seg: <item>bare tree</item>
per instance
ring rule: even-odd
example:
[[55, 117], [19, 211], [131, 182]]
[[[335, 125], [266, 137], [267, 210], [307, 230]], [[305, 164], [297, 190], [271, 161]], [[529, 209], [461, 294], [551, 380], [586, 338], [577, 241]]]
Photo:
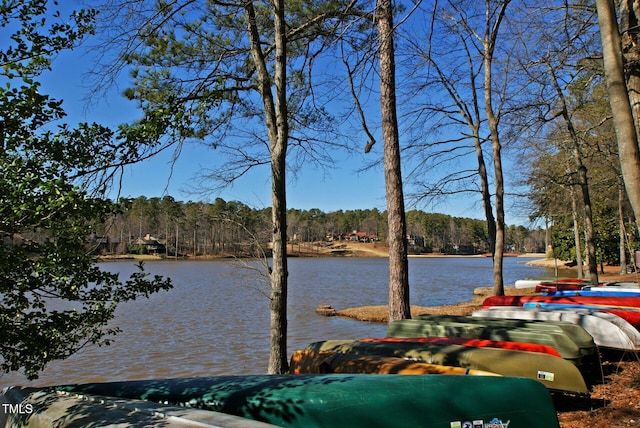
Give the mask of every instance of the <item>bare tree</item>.
[[[474, 180], [478, 180], [485, 216], [487, 220], [494, 263], [494, 294], [504, 294], [502, 273], [505, 233], [504, 198], [504, 176], [502, 162], [502, 146], [499, 121], [502, 115], [501, 107], [503, 102], [496, 94], [500, 89], [509, 88], [505, 81], [498, 82], [493, 73], [499, 32], [510, 0], [486, 0], [482, 7], [476, 2], [458, 2], [448, 1], [440, 6], [437, 2], [432, 12], [433, 20], [426, 33], [429, 38], [426, 43], [427, 49], [419, 49], [419, 58], [423, 60], [428, 79], [423, 89], [428, 87], [442, 93], [443, 97], [431, 96], [433, 105], [418, 109], [434, 127], [444, 133], [443, 129], [451, 128], [456, 136], [452, 138], [427, 142], [421, 136], [413, 146], [413, 152], [427, 146], [431, 151], [420, 155], [427, 159], [423, 164], [450, 165], [460, 161], [460, 157], [475, 154], [477, 167], [474, 172], [455, 169], [436, 184], [426, 188], [432, 198], [434, 194], [442, 194], [455, 183], [463, 187], [454, 191], [471, 191], [468, 187]], [[493, 196], [490, 190], [489, 177], [483, 145], [491, 143], [491, 159], [493, 167]], [[456, 35], [456, 41], [443, 44], [441, 34]], [[416, 124], [424, 121], [411, 118]], [[471, 149], [468, 144], [469, 140], [473, 143]], [[452, 65], [452, 54], [456, 59]], [[420, 48], [417, 42], [413, 46]], [[439, 27], [434, 30], [435, 23]]]
[[[440, 59], [431, 44], [431, 39], [426, 49], [421, 48], [420, 42], [407, 38], [407, 43], [411, 45], [411, 49], [425, 62], [424, 67], [432, 72], [434, 76], [416, 89], [428, 91], [432, 87], [442, 87], [451, 105], [447, 105], [438, 100], [431, 104], [429, 99], [420, 99], [423, 104], [418, 107], [421, 116], [440, 117], [435, 126], [441, 130], [447, 127], [465, 126], [469, 131], [454, 140], [444, 140], [424, 141], [420, 139], [410, 144], [409, 151], [415, 153], [413, 157], [421, 157], [414, 171], [416, 184], [419, 189], [414, 197], [419, 200], [429, 200], [470, 191], [467, 186], [470, 178], [475, 175], [479, 182], [479, 188], [488, 231], [491, 253], [495, 248], [496, 223], [491, 198], [490, 181], [483, 147], [488, 140], [481, 134], [484, 124], [481, 102], [476, 91], [465, 92], [465, 87], [475, 88], [482, 68], [482, 64], [477, 64], [474, 56], [476, 49], [469, 41], [461, 27], [454, 22], [448, 28], [449, 33], [457, 36], [457, 43], [467, 63], [465, 69], [466, 79], [456, 73], [456, 67], [451, 68], [444, 58]], [[423, 173], [423, 168], [434, 168], [452, 163], [469, 152], [468, 146], [464, 143], [468, 140], [472, 140], [477, 166], [476, 172], [457, 169], [447, 174], [436, 183], [428, 184]], [[438, 133], [433, 129], [431, 135]]]
[[270, 274], [271, 280], [271, 291], [270, 346], [268, 373], [285, 373], [288, 369], [286, 341], [287, 323], [286, 309], [287, 295], [287, 278], [288, 274], [286, 248], [286, 158], [288, 139], [286, 30], [285, 25], [285, 7], [284, 0], [273, 1], [272, 15], [274, 32], [275, 56], [275, 69], [274, 73], [275, 99], [272, 90], [272, 79], [267, 67], [253, 2], [249, 1], [245, 2], [247, 31], [250, 42], [250, 50], [258, 76], [258, 88], [264, 107], [268, 137], [270, 145], [272, 196], [272, 226], [273, 264]]
[[490, 132], [492, 145], [492, 153], [494, 169], [496, 224], [495, 249], [493, 253], [494, 263], [493, 274], [494, 278], [493, 291], [495, 295], [504, 295], [504, 287], [502, 267], [503, 263], [505, 232], [504, 193], [504, 179], [502, 163], [502, 145], [498, 128], [498, 119], [494, 111], [493, 90], [493, 79], [492, 68], [499, 29], [510, 0], [499, 1], [494, 6], [490, 0], [486, 0], [486, 24], [483, 42], [484, 74], [484, 106]]

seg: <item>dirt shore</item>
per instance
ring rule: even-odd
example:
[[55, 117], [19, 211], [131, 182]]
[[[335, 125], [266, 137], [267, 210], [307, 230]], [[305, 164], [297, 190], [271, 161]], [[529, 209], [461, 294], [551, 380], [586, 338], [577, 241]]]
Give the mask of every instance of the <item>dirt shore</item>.
[[[640, 360], [637, 354], [601, 355], [603, 372], [605, 376], [604, 382], [592, 386], [588, 397], [568, 397], [564, 395], [553, 395], [561, 428], [612, 428], [640, 426]], [[413, 316], [425, 313], [438, 314], [467, 315], [480, 308], [484, 298], [492, 294], [491, 288], [477, 288], [469, 301], [447, 306], [431, 307], [411, 306], [411, 312]], [[387, 322], [387, 306], [367, 306], [336, 310], [335, 315], [371, 322]], [[625, 281], [640, 282], [640, 274], [628, 274], [620, 275], [620, 266], [604, 266], [604, 272], [598, 276], [601, 281]], [[555, 260], [541, 259], [530, 263], [537, 265], [550, 267], [561, 266], [566, 272], [560, 271], [560, 276], [576, 276], [575, 268], [567, 268], [564, 263]], [[505, 294], [510, 295], [532, 294], [534, 289], [517, 289], [513, 287], [505, 287]]]

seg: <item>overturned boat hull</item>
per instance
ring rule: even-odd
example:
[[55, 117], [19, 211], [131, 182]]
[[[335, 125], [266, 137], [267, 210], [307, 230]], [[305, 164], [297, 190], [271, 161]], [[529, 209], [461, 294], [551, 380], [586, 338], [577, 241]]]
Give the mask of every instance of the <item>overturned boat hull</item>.
[[476, 421], [483, 426], [514, 426], [527, 428], [559, 426], [551, 397], [540, 383], [524, 378], [506, 378], [498, 376], [431, 376], [326, 374], [322, 375], [262, 375], [224, 376], [178, 379], [149, 380], [87, 384], [60, 386], [58, 390], [76, 394], [112, 397], [175, 404], [235, 415], [284, 427], [324, 427], [343, 426], [369, 428], [373, 427], [406, 427], [427, 426], [435, 428], [450, 428], [468, 421]]
[[367, 342], [351, 340], [329, 340], [310, 344], [305, 348], [310, 350], [349, 353], [357, 355], [371, 355], [388, 356], [414, 359], [432, 364], [454, 366], [487, 371], [505, 376], [514, 376], [525, 377], [539, 381], [550, 389], [575, 393], [587, 393], [587, 387], [583, 376], [574, 364], [564, 359], [539, 353], [516, 351], [492, 348], [475, 348], [458, 345], [438, 345], [426, 343], [413, 343]]
[[375, 355], [357, 355], [349, 353], [340, 353], [302, 349], [294, 352], [290, 362], [290, 372], [294, 374], [348, 373], [355, 374], [393, 374], [416, 375], [434, 374], [449, 375], [494, 376], [499, 376], [498, 374], [486, 371], [459, 367], [425, 363], [414, 360], [397, 357], [386, 357]]
[[496, 341], [505, 341], [538, 344], [553, 347], [563, 358], [578, 364], [584, 356], [593, 354], [595, 350], [595, 344], [592, 338], [590, 344], [579, 345], [566, 334], [562, 332], [513, 327], [509, 328], [490, 326], [475, 322], [456, 322], [434, 321], [419, 319], [404, 319], [391, 322], [388, 325], [386, 336], [404, 338], [437, 336], [450, 337], [457, 337], [471, 339], [486, 339]]
[[636, 351], [640, 349], [640, 332], [628, 322], [619, 316], [608, 312], [584, 308], [563, 309], [559, 308], [544, 308], [513, 306], [497, 306], [480, 310], [474, 311], [472, 316], [482, 318], [499, 318], [525, 320], [554, 320], [570, 322], [583, 327], [593, 338], [596, 345], [615, 349]]

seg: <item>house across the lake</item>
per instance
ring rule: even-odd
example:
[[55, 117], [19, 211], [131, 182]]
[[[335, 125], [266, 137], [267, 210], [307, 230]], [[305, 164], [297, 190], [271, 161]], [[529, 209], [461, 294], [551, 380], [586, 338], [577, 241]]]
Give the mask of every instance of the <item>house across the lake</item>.
[[89, 240], [89, 248], [91, 254], [116, 254], [119, 250], [120, 243], [120, 239], [112, 237], [93, 234]]
[[134, 241], [133, 245], [141, 247], [145, 249], [148, 254], [156, 254], [165, 253], [166, 249], [165, 245], [161, 243], [155, 238], [149, 234], [146, 234], [144, 238], [139, 238]]

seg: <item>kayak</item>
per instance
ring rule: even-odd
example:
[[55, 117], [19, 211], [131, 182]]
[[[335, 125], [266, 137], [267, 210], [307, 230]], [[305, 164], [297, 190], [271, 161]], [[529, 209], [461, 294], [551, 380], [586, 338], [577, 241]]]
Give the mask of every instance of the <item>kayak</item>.
[[[408, 427], [427, 426], [435, 428], [461, 427], [468, 421], [478, 421], [478, 426], [511, 426], [520, 428], [559, 427], [553, 402], [548, 391], [538, 382], [523, 378], [494, 376], [457, 376], [435, 375], [423, 376], [350, 374], [291, 375], [265, 375], [219, 376], [177, 379], [127, 381], [60, 386], [56, 389], [71, 393], [180, 404], [201, 409], [226, 413], [285, 427], [329, 427], [342, 426], [367, 428], [374, 427]], [[76, 410], [87, 419], [84, 406]]]
[[564, 283], [544, 282], [535, 286], [535, 291], [543, 293], [547, 292], [566, 291], [573, 291], [587, 288], [592, 289], [633, 289], [637, 290], [640, 289], [639, 283], [631, 282], [617, 282], [599, 283], [595, 286], [588, 282], [583, 284], [577, 283]]
[[347, 353], [358, 355], [375, 355], [417, 359], [432, 364], [461, 367], [492, 372], [504, 376], [514, 376], [525, 377], [539, 381], [549, 389], [566, 392], [579, 393], [587, 393], [587, 388], [584, 378], [576, 366], [569, 361], [545, 354], [493, 348], [477, 348], [458, 345], [442, 345], [430, 343], [409, 343], [367, 342], [352, 340], [329, 340], [310, 344], [306, 349], [318, 351], [325, 351]]
[[532, 288], [542, 283], [579, 283], [583, 285], [592, 284], [589, 280], [574, 278], [553, 278], [550, 277], [546, 278], [532, 278], [526, 279], [516, 280], [514, 284], [515, 288]]
[[611, 285], [605, 285], [601, 287], [597, 287], [585, 286], [580, 290], [593, 290], [593, 291], [597, 290], [605, 292], [607, 291], [614, 292], [619, 292], [619, 293], [623, 292], [640, 293], [640, 288], [637, 283], [615, 283]]
[[474, 311], [471, 316], [475, 317], [495, 319], [496, 318], [515, 320], [553, 320], [570, 322], [583, 327], [592, 337], [597, 346], [623, 350], [640, 351], [640, 331], [624, 319], [612, 313], [598, 310], [583, 308], [574, 308], [568, 309], [513, 306], [497, 306]]
[[468, 339], [457, 337], [423, 337], [409, 338], [388, 337], [384, 338], [363, 338], [358, 340], [365, 342], [382, 342], [431, 343], [445, 345], [451, 344], [456, 345], [460, 345], [474, 347], [484, 347], [514, 350], [528, 352], [537, 352], [546, 354], [561, 358], [561, 356], [557, 350], [551, 346], [531, 343], [504, 341], [498, 341], [483, 339]]
[[553, 347], [563, 358], [571, 361], [576, 364], [580, 363], [583, 356], [590, 355], [595, 352], [595, 344], [591, 338], [591, 343], [578, 345], [571, 337], [564, 332], [559, 332], [513, 327], [507, 328], [499, 326], [493, 326], [470, 322], [466, 323], [460, 322], [431, 321], [420, 319], [405, 319], [389, 322], [387, 329], [386, 337], [401, 337], [405, 338], [420, 337], [456, 337], [470, 339], [484, 339], [498, 341], [520, 342], [544, 345]]
[[551, 282], [541, 282], [535, 286], [535, 292], [541, 293], [542, 292], [552, 292], [562, 290], [579, 290], [591, 283], [573, 283]]
[[637, 282], [608, 282], [601, 285], [604, 288], [609, 288], [628, 289], [636, 289], [640, 288], [640, 284]]
[[426, 363], [398, 357], [386, 357], [374, 355], [356, 355], [348, 353], [340, 353], [302, 349], [294, 352], [290, 361], [290, 373], [297, 374], [348, 373], [421, 375], [430, 374], [453, 375], [500, 376], [491, 372], [466, 368]]

